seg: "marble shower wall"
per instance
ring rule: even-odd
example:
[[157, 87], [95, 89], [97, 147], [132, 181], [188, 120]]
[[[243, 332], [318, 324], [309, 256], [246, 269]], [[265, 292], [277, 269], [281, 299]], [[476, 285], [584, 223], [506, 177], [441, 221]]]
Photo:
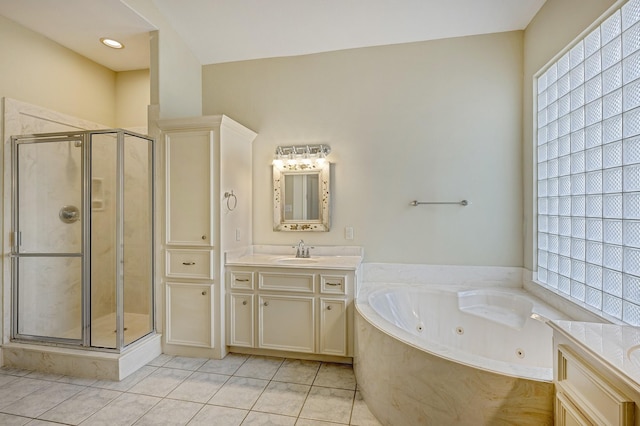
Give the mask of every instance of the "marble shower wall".
[[[52, 251], [79, 252], [81, 241], [81, 223], [65, 224], [57, 216], [62, 205], [72, 204], [81, 209], [81, 149], [71, 142], [52, 144], [42, 154], [30, 149], [25, 158], [21, 177], [31, 184], [21, 203], [23, 238], [23, 250], [43, 252]], [[63, 257], [63, 260], [40, 262], [30, 259], [23, 269], [22, 278], [34, 284], [22, 287], [20, 295], [21, 330], [36, 334], [78, 338], [81, 310], [81, 280], [78, 263]], [[151, 238], [149, 225], [151, 213], [147, 205], [149, 180], [148, 143], [129, 144], [126, 150], [125, 181], [128, 188], [125, 194], [126, 213], [125, 236], [125, 308], [138, 313], [149, 313], [151, 309], [150, 274], [151, 253], [148, 244]], [[101, 143], [94, 147], [94, 177], [100, 178], [91, 183], [100, 185], [102, 206], [95, 204], [92, 212], [94, 217], [92, 250], [95, 256], [92, 267], [93, 316], [98, 317], [115, 311], [115, 221], [117, 216], [115, 201], [115, 144]], [[14, 135], [63, 132], [106, 128], [100, 125], [4, 97], [5, 194], [11, 194], [10, 137]], [[8, 338], [11, 313], [11, 284], [10, 265], [6, 261], [3, 270], [4, 278], [2, 315], [5, 320], [3, 333], [4, 339]], [[5, 205], [4, 229], [11, 230], [11, 206], [8, 198]], [[5, 244], [5, 253], [12, 249]]]

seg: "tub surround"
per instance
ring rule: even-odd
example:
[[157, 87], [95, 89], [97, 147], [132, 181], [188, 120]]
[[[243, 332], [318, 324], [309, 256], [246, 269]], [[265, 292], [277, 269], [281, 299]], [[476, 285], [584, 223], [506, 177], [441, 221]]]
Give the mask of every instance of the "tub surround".
[[625, 325], [621, 321], [614, 318], [603, 313], [596, 313], [586, 304], [574, 299], [569, 300], [561, 296], [547, 287], [543, 287], [535, 282], [535, 274], [528, 269], [524, 269], [523, 276], [522, 287], [528, 292], [534, 295], [556, 309], [568, 315], [572, 319], [577, 321], [601, 323], [611, 323]]
[[[533, 312], [544, 318], [568, 319], [563, 314], [522, 290], [522, 268], [385, 264], [364, 264], [362, 284], [356, 301], [354, 370], [364, 399], [372, 413], [384, 424], [512, 424], [535, 425], [553, 424], [553, 391], [551, 362], [551, 329], [548, 334], [549, 357], [546, 368], [517, 365], [508, 373], [496, 373], [499, 363], [482, 368], [473, 367], [470, 359], [457, 362], [447, 358], [455, 351], [449, 350], [445, 357], [418, 348], [420, 338], [385, 321], [371, 321], [371, 317], [379, 316], [369, 304], [369, 296], [383, 289], [406, 287], [410, 289], [429, 289], [453, 292], [475, 290], [490, 287], [503, 292], [531, 300]], [[451, 324], [453, 333], [457, 325]]]
[[370, 283], [381, 283], [426, 284], [461, 285], [479, 287], [496, 286], [522, 288], [523, 269], [518, 267], [463, 266], [459, 265], [434, 265], [412, 264], [380, 263], [366, 263], [363, 268], [363, 282]]

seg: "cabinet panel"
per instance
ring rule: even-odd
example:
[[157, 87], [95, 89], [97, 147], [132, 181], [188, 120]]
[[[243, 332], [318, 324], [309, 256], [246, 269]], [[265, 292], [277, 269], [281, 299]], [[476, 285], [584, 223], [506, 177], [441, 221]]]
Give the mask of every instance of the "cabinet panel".
[[213, 250], [194, 250], [168, 249], [166, 252], [166, 276], [170, 277], [213, 280], [213, 272]]
[[166, 288], [166, 342], [172, 344], [205, 347], [213, 347], [211, 322], [214, 290], [212, 284], [201, 284], [167, 283]]
[[213, 218], [212, 199], [213, 177], [212, 169], [213, 159], [213, 131], [195, 131], [171, 132], [165, 134], [166, 162], [166, 243], [172, 245], [209, 246], [213, 245]]
[[347, 356], [347, 302], [343, 299], [332, 299], [320, 298], [320, 345], [319, 352], [323, 354], [343, 356]]
[[332, 294], [338, 294], [342, 295], [346, 294], [346, 285], [347, 279], [345, 275], [332, 275], [322, 274], [320, 277], [320, 283], [321, 293]]
[[281, 272], [275, 273], [263, 272], [259, 272], [259, 288], [265, 290], [272, 290], [291, 291], [313, 293], [315, 288], [315, 274], [311, 273], [291, 273]]
[[259, 347], [273, 349], [312, 353], [314, 349], [315, 336], [314, 329], [314, 297], [308, 297], [264, 295], [260, 295], [259, 300]]
[[572, 402], [566, 398], [562, 392], [558, 392], [556, 395], [556, 415], [555, 424], [558, 426], [591, 426], [594, 424], [587, 420]]
[[228, 344], [235, 346], [254, 347], [254, 296], [249, 294], [238, 294], [230, 293], [230, 331]]
[[616, 425], [630, 425], [634, 424], [635, 403], [620, 392], [604, 379], [591, 367], [566, 347], [561, 344], [558, 349], [558, 365], [557, 378], [559, 390], [566, 393], [586, 415], [597, 423]]
[[254, 274], [249, 271], [231, 271], [229, 274], [229, 283], [231, 289], [254, 290], [254, 282], [253, 278]]

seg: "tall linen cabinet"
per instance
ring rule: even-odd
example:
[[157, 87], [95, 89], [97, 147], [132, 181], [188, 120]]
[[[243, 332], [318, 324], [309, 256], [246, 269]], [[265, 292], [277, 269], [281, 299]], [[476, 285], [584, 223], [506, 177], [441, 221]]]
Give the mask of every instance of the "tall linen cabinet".
[[161, 252], [161, 286], [164, 295], [163, 352], [172, 355], [218, 358], [225, 357], [224, 251], [252, 245], [252, 143], [257, 134], [224, 115], [191, 118], [159, 120], [158, 127], [160, 131], [163, 192], [161, 199], [163, 224]]

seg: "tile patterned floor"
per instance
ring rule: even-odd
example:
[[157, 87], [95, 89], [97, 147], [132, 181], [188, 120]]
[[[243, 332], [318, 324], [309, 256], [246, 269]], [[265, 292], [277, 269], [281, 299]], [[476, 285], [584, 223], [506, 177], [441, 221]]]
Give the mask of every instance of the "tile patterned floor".
[[0, 425], [154, 425], [206, 425], [210, 426], [257, 425], [289, 425], [310, 426], [349, 425], [376, 426], [381, 425], [370, 412], [358, 392], [352, 366], [346, 365], [270, 357], [230, 354], [222, 360], [213, 360], [162, 355], [127, 378], [119, 382], [84, 379], [4, 368], [0, 369]]

